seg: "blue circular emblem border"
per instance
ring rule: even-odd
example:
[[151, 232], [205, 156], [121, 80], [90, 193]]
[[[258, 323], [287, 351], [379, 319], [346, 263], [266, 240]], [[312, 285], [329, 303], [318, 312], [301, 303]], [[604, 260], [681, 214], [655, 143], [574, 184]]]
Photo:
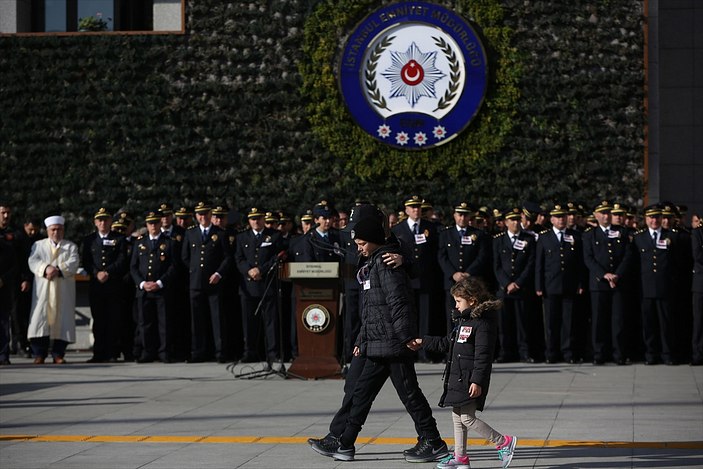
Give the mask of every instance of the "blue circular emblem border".
[[[340, 58], [338, 80], [343, 98], [354, 119], [363, 130], [380, 142], [402, 150], [427, 150], [450, 141], [465, 129], [477, 114], [484, 100], [488, 81], [488, 70], [487, 57], [482, 43], [472, 27], [459, 15], [439, 5], [425, 2], [399, 2], [375, 10], [359, 23], [349, 36]], [[384, 118], [368, 103], [361, 76], [364, 57], [369, 46], [382, 32], [400, 23], [420, 23], [435, 26], [451, 37], [463, 48], [465, 83], [461, 96], [450, 112], [440, 120], [424, 113], [404, 112]], [[393, 136], [383, 139], [377, 135], [378, 127], [385, 124], [395, 131], [406, 131], [410, 137], [406, 145], [397, 144]], [[439, 125], [444, 126], [446, 137], [433, 144], [433, 129]], [[424, 132], [428, 138], [426, 144], [421, 146], [414, 143], [412, 136], [417, 132]]]

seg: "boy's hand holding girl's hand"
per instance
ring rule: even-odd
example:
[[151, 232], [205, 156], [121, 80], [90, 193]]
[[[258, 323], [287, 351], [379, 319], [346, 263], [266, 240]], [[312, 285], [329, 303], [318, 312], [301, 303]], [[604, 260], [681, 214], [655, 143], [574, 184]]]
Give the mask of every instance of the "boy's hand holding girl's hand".
[[410, 349], [414, 351], [416, 351], [422, 347], [422, 338], [416, 338], [406, 343], [406, 346]]

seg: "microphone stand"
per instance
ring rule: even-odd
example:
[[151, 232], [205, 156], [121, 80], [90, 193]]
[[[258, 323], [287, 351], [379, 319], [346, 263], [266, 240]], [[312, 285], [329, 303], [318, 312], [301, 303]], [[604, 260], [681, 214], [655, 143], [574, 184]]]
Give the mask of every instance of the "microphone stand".
[[[258, 316], [264, 302], [275, 277], [277, 280], [277, 307], [279, 342], [279, 361], [278, 365], [275, 369], [268, 360], [262, 369], [243, 372], [237, 374], [234, 370], [236, 363], [232, 363], [227, 366], [227, 370], [231, 372], [235, 379], [250, 379], [265, 378], [271, 375], [276, 375], [285, 379], [291, 377], [302, 379], [306, 378], [287, 372], [284, 362], [282, 312], [282, 291], [280, 278], [283, 264], [283, 257], [278, 257], [275, 262], [267, 272], [268, 283], [254, 313], [254, 317]], [[264, 329], [264, 339], [265, 349], [268, 350], [268, 340]], [[271, 275], [276, 268], [278, 273], [275, 275]]]

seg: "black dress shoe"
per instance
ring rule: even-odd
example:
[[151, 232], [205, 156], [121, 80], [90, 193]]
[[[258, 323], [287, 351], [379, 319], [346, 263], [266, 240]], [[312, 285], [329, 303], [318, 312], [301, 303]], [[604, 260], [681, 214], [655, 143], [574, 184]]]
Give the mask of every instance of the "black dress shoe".
[[595, 359], [592, 361], [593, 365], [600, 366], [600, 365], [604, 365], [604, 360], [600, 359]]
[[659, 362], [655, 360], [645, 360], [645, 365], [657, 365]]
[[187, 360], [186, 359], [186, 363], [201, 363], [205, 362], [205, 360], [201, 358], [194, 358], [192, 357]]
[[525, 363], [535, 363], [535, 359], [532, 357], [527, 356], [529, 357], [524, 357], [520, 359], [520, 362]]
[[675, 366], [679, 364], [674, 360], [667, 360], [666, 359], [665, 364], [669, 366]]
[[701, 360], [692, 360], [690, 364], [690, 366], [703, 366], [703, 359], [699, 359]]
[[106, 361], [107, 360], [97, 357], [94, 356], [92, 357], [85, 362], [87, 363], [105, 363]]
[[152, 363], [155, 361], [154, 358], [150, 357], [140, 357], [136, 359], [136, 362], [140, 364], [148, 363]]

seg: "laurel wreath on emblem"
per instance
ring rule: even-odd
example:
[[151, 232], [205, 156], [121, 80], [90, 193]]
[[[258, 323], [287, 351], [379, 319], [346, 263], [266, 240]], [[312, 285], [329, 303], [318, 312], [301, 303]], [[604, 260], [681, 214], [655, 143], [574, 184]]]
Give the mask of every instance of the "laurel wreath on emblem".
[[376, 68], [379, 60], [384, 52], [391, 44], [395, 36], [387, 36], [378, 43], [372, 52], [367, 63], [367, 67], [365, 72], [367, 92], [372, 101], [372, 103], [381, 109], [392, 110], [388, 107], [385, 99], [378, 88], [376, 82]]
[[455, 53], [449, 44], [442, 38], [431, 37], [434, 39], [435, 43], [443, 52], [449, 63], [451, 72], [450, 75], [450, 83], [443, 97], [439, 101], [435, 111], [447, 108], [456, 96], [459, 88], [459, 81], [461, 74], [460, 64]]

